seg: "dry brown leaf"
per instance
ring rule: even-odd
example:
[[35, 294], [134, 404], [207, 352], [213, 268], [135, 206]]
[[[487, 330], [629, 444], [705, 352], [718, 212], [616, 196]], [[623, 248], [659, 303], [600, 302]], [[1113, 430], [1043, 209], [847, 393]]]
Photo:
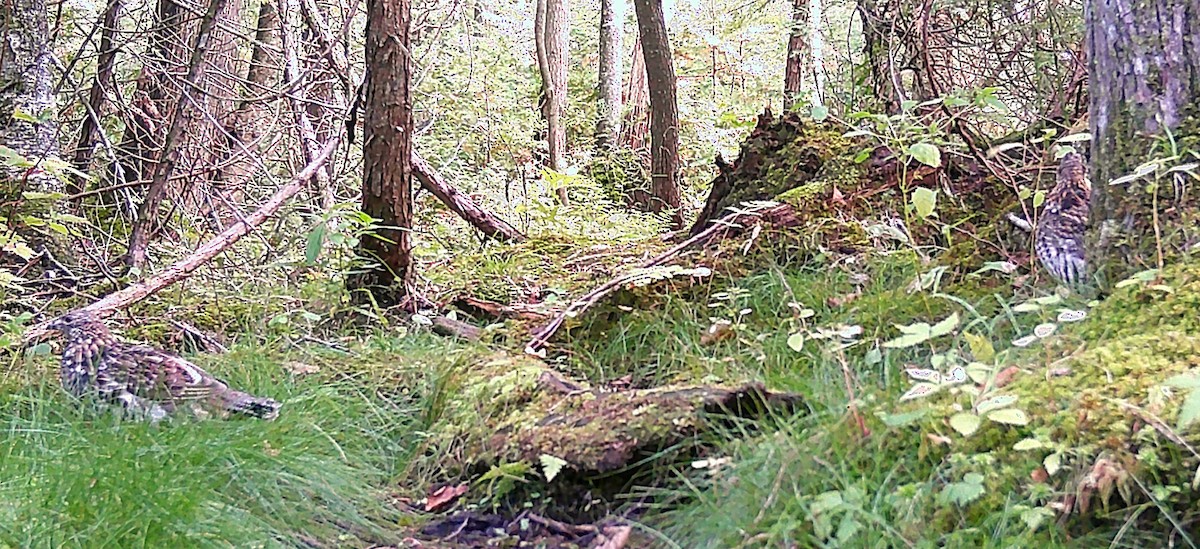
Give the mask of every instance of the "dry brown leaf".
[[468, 491], [468, 484], [462, 482], [462, 484], [451, 486], [449, 485], [440, 487], [432, 491], [427, 498], [424, 507], [426, 512], [437, 512], [443, 509]]

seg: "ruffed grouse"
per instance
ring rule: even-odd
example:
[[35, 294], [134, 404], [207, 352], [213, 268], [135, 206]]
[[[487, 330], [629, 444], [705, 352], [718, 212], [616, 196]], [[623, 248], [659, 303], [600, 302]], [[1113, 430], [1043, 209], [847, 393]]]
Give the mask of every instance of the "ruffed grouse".
[[1086, 273], [1086, 264], [1083, 240], [1088, 217], [1091, 188], [1085, 159], [1078, 152], [1070, 152], [1061, 159], [1057, 172], [1055, 187], [1046, 195], [1045, 205], [1037, 225], [1035, 235], [1035, 251], [1042, 265], [1057, 279], [1069, 285], [1074, 285], [1083, 281]]
[[280, 404], [272, 399], [256, 397], [234, 389], [185, 359], [149, 346], [127, 344], [118, 340], [95, 315], [87, 311], [74, 311], [52, 321], [47, 327], [64, 333], [65, 341], [61, 362], [61, 381], [68, 391], [78, 397], [93, 391], [104, 400], [120, 402], [125, 408], [141, 412], [156, 420], [182, 407], [187, 407], [196, 412], [237, 413], [270, 420], [277, 416]]

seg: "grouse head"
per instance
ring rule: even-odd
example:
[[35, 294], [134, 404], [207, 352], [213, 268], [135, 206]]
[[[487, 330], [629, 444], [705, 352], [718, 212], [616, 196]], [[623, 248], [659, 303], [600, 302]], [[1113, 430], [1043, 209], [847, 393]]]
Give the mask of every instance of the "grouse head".
[[102, 336], [106, 337], [110, 335], [106, 327], [94, 312], [86, 310], [76, 310], [65, 314], [53, 320], [47, 324], [47, 329], [59, 331], [69, 340], [78, 339], [86, 335]]

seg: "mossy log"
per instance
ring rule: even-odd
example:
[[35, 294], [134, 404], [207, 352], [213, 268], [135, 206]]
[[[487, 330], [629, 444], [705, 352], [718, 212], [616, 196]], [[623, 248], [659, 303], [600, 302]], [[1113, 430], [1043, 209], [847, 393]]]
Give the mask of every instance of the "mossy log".
[[627, 468], [646, 456], [671, 447], [684, 446], [700, 434], [722, 424], [722, 418], [753, 418], [772, 412], [789, 414], [803, 405], [799, 395], [772, 392], [755, 383], [732, 386], [681, 385], [647, 389], [620, 389], [591, 387], [583, 382], [566, 378], [532, 357], [497, 354], [460, 375], [460, 385], [447, 404], [449, 432], [443, 431], [462, 452], [453, 452], [464, 457], [462, 467], [485, 466], [524, 460], [536, 464], [544, 454], [567, 461], [564, 470], [585, 476]]

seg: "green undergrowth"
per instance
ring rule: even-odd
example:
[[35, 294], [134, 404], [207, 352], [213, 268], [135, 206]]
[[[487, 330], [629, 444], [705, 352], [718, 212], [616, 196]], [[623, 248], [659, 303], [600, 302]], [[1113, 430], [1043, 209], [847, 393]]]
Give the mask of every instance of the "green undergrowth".
[[421, 490], [427, 483], [414, 473], [426, 462], [423, 432], [435, 415], [438, 372], [458, 355], [447, 350], [443, 339], [425, 336], [371, 338], [350, 357], [324, 349], [269, 345], [250, 340], [222, 356], [196, 356], [196, 362], [238, 387], [282, 401], [284, 410], [276, 421], [171, 419], [157, 424], [122, 417], [110, 409], [73, 401], [58, 387], [50, 360], [24, 360], [0, 380], [0, 547], [225, 547], [364, 546], [398, 544], [404, 526], [414, 522], [390, 503], [394, 494]]
[[[703, 300], [666, 297], [655, 307], [634, 311], [586, 339], [571, 342], [571, 367], [592, 378], [615, 379], [626, 375], [647, 386], [670, 380], [764, 380], [771, 389], [797, 391], [810, 403], [808, 413], [768, 426], [758, 437], [734, 432], [702, 462], [677, 468], [675, 488], [651, 487], [660, 507], [646, 521], [672, 547], [894, 546], [1140, 546], [1173, 534], [1187, 540], [1195, 517], [1196, 428], [1181, 423], [1198, 383], [1200, 336], [1192, 311], [1200, 293], [1200, 268], [1187, 263], [1131, 281], [1099, 303], [1036, 286], [1016, 289], [999, 272], [951, 276], [929, 285], [932, 266], [902, 253], [859, 262], [764, 268], [750, 276], [714, 277]], [[930, 396], [901, 399], [915, 384], [905, 369], [937, 369], [945, 377], [957, 366], [970, 375], [965, 382], [945, 382]], [[948, 332], [904, 342], [899, 327], [922, 323], [948, 325]], [[731, 327], [727, 336], [712, 340], [710, 327], [723, 320]]]

